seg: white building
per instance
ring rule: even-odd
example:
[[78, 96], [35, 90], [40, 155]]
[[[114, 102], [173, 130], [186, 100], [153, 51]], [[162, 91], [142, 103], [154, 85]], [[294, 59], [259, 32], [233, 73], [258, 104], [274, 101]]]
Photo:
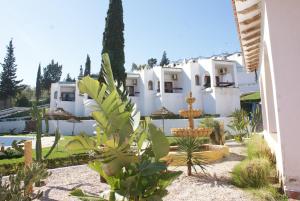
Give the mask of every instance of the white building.
[[300, 42], [299, 38], [300, 32], [300, 0], [246, 0], [242, 1], [238, 0], [234, 0], [233, 4], [243, 52], [247, 69], [250, 71], [259, 70], [260, 89], [262, 101], [264, 133], [265, 138], [276, 157], [277, 167], [284, 189], [291, 198], [300, 199], [300, 162], [299, 149], [300, 137], [299, 133], [300, 97], [300, 85], [296, 82], [299, 78], [300, 70], [297, 58], [300, 58]]
[[[254, 73], [247, 74], [242, 66], [242, 57], [240, 53], [223, 56], [215, 56], [211, 58], [206, 58], [192, 59], [170, 64], [168, 67], [163, 67], [157, 66], [150, 69], [144, 69], [127, 74], [126, 87], [132, 101], [136, 104], [138, 109], [143, 116], [147, 116], [163, 107], [163, 106], [177, 115], [180, 109], [186, 108], [185, 98], [190, 91], [196, 99], [195, 107], [202, 110], [206, 114], [217, 114], [221, 116], [228, 116], [236, 109], [240, 108], [240, 96], [241, 92], [248, 92], [258, 90], [258, 85], [255, 81], [255, 77]], [[89, 116], [90, 110], [84, 106], [84, 101], [89, 101], [88, 97], [84, 94], [80, 94], [76, 84], [74, 83], [59, 82], [51, 85], [51, 95], [50, 106], [51, 110], [60, 107], [78, 116]]]

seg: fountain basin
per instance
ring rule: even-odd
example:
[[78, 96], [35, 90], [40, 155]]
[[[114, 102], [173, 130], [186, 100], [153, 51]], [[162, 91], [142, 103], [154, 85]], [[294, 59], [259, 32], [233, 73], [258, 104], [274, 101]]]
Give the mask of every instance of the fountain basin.
[[175, 128], [171, 129], [171, 133], [175, 136], [178, 137], [208, 137], [212, 133], [213, 129], [209, 128], [193, 128], [195, 129], [187, 128]]
[[[200, 159], [205, 159], [208, 164], [218, 161], [224, 158], [229, 155], [229, 149], [227, 146], [223, 145], [216, 145], [206, 144], [200, 148], [204, 151], [194, 152], [193, 155], [196, 159], [197, 157]], [[168, 155], [162, 159], [162, 160], [166, 161], [169, 165], [174, 166], [185, 166], [186, 164], [186, 153], [177, 151], [177, 146], [172, 146], [171, 148], [172, 152], [171, 150]]]

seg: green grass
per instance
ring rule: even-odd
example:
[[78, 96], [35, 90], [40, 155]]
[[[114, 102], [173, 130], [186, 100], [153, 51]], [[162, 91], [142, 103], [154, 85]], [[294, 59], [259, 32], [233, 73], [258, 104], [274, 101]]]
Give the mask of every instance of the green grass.
[[240, 100], [243, 101], [257, 101], [261, 99], [260, 97], [260, 93], [259, 92], [256, 92], [252, 93], [241, 96]]
[[[58, 147], [54, 149], [54, 150], [48, 158], [50, 159], [59, 158], [65, 158], [71, 156], [69, 155], [84, 153], [88, 151], [86, 150], [80, 150], [72, 151], [68, 151], [65, 149], [65, 145], [71, 140], [73, 139], [73, 136], [64, 136], [62, 140], [59, 141]], [[24, 161], [24, 157], [20, 157], [22, 158], [12, 159], [4, 159], [0, 160], [0, 165], [5, 164], [10, 164], [22, 162]], [[48, 148], [43, 148], [42, 152], [43, 154], [43, 156], [47, 154], [50, 148], [51, 147], [46, 147]], [[35, 150], [33, 150], [33, 158], [35, 158]]]
[[280, 193], [277, 188], [276, 188], [272, 186], [268, 186], [258, 189], [248, 189], [248, 191], [254, 195], [258, 200], [263, 201], [288, 201], [288, 197], [287, 196]]

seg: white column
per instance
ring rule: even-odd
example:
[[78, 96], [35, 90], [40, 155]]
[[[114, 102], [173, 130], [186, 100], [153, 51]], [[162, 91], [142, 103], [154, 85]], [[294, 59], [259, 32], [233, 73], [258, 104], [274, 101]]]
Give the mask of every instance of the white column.
[[210, 78], [211, 80], [211, 87], [215, 87], [216, 85], [216, 74], [215, 71], [216, 71], [215, 67], [216, 69], [215, 64], [212, 60], [211, 67], [212, 65]]

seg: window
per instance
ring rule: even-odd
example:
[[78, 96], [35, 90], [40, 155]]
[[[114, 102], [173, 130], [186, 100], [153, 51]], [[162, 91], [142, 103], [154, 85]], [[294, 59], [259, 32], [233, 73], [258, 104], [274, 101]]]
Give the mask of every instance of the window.
[[61, 95], [61, 100], [64, 101], [75, 101], [75, 93], [73, 92], [62, 92]]
[[210, 76], [207, 76], [207, 74], [204, 78], [204, 87], [208, 88], [211, 87], [211, 81]]
[[199, 75], [195, 75], [195, 85], [199, 86], [200, 84], [200, 79]]
[[152, 81], [148, 81], [148, 90], [153, 90], [153, 82]]
[[160, 92], [160, 81], [158, 81], [157, 84], [157, 92]]
[[129, 96], [134, 96], [135, 95], [134, 92], [134, 86], [126, 86], [126, 90], [127, 90]]
[[173, 83], [171, 82], [165, 82], [165, 92], [168, 93], [173, 93]]
[[54, 93], [54, 99], [57, 99], [58, 92], [56, 90]]

